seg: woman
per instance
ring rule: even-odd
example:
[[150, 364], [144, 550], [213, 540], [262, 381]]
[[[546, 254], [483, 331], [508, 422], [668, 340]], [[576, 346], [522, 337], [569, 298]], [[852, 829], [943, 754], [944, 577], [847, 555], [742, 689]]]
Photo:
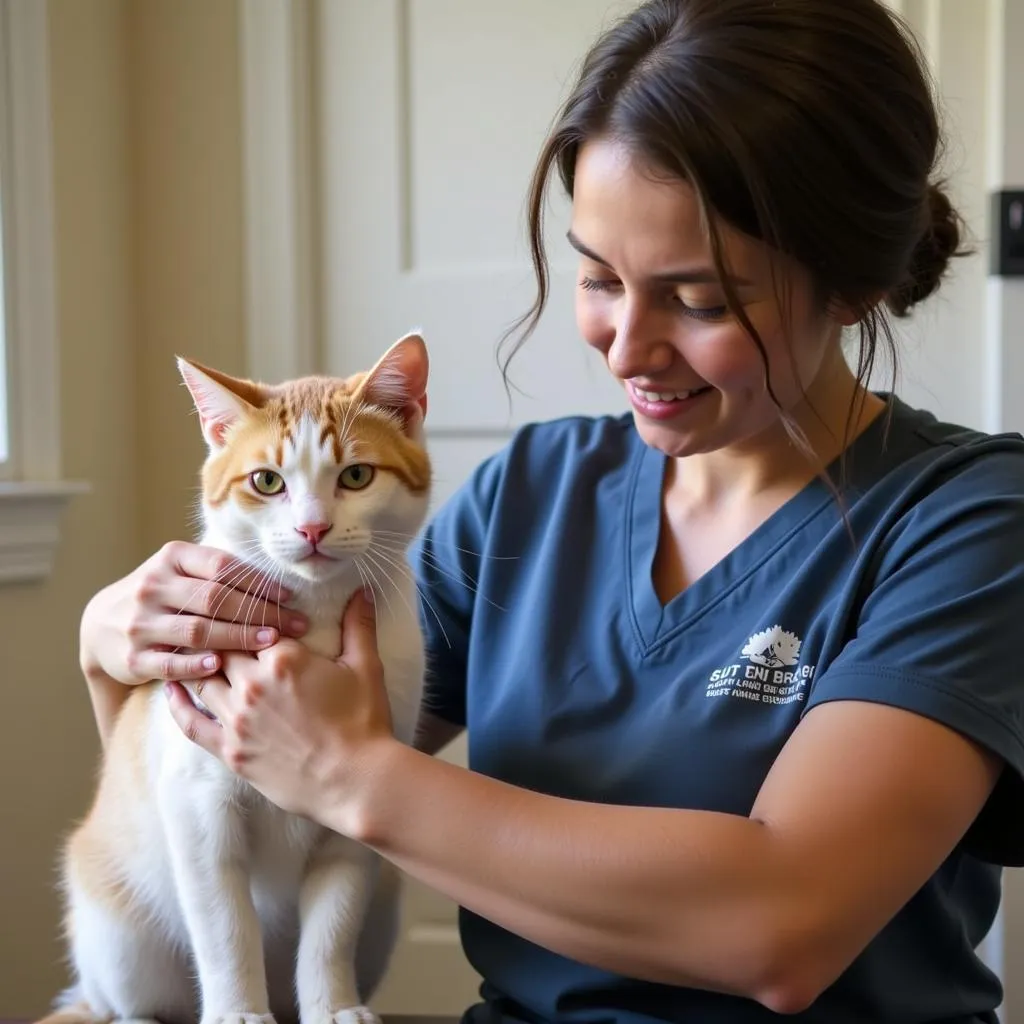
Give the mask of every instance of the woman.
[[[82, 660], [104, 736], [129, 684], [160, 677], [207, 680], [202, 697], [221, 722], [207, 720], [171, 685], [170, 704], [181, 729], [280, 804], [357, 839], [461, 904], [464, 949], [486, 981], [470, 1019], [760, 1021], [795, 1012], [807, 1021], [994, 1021], [1001, 987], [974, 952], [997, 911], [1001, 866], [1023, 861], [1024, 686], [1015, 634], [1024, 612], [1024, 442], [949, 426], [866, 383], [889, 322], [934, 291], [960, 245], [959, 221], [934, 173], [941, 135], [917, 50], [877, 0], [649, 0], [597, 41], [541, 155], [531, 194], [531, 232], [540, 288], [529, 329], [547, 299], [540, 211], [554, 169], [572, 198], [571, 245], [579, 252], [578, 327], [626, 390], [632, 415], [531, 425], [476, 472], [419, 539], [414, 562], [430, 607], [422, 616], [433, 664], [420, 751], [392, 739], [368, 604], [359, 597], [346, 615], [339, 663], [316, 658], [287, 636], [251, 655], [258, 639], [232, 623], [241, 597], [223, 603], [208, 653], [167, 655], [199, 608], [191, 595], [220, 568], [218, 553], [179, 544], [96, 596], [83, 616]], [[471, 771], [428, 756], [468, 728]], [[846, 334], [858, 345], [853, 373], [841, 349]]]

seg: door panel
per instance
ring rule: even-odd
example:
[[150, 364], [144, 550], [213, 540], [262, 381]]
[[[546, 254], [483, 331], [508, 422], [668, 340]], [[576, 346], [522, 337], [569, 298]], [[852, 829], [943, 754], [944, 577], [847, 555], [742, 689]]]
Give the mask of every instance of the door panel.
[[[580, 58], [608, 18], [632, 5], [624, 0], [518, 0], [514, 3], [449, 0], [322, 0], [314, 6], [318, 165], [324, 370], [340, 373], [371, 365], [390, 342], [415, 326], [424, 330], [432, 360], [427, 428], [435, 470], [434, 508], [444, 501], [479, 463], [502, 446], [516, 424], [566, 414], [624, 410], [627, 402], [599, 360], [578, 338], [572, 311], [576, 256], [565, 241], [568, 206], [553, 187], [546, 236], [552, 273], [549, 306], [538, 330], [513, 362], [508, 392], [497, 361], [496, 345], [504, 329], [530, 306], [534, 288], [525, 235], [525, 202], [534, 159]], [[403, 941], [376, 1007], [385, 1012], [458, 1013], [474, 998], [478, 980], [460, 951], [454, 903], [411, 881], [407, 887]], [[443, 755], [464, 764], [465, 746], [458, 740]]]
[[480, 3], [473, 0], [409, 0], [374, 3], [334, 1], [320, 5], [324, 290], [324, 345], [329, 367], [370, 364], [388, 342], [416, 325], [424, 328], [432, 358], [431, 427], [447, 431], [502, 430], [514, 423], [570, 412], [597, 412], [625, 408], [625, 400], [600, 363], [576, 337], [572, 299], [574, 262], [563, 236], [568, 227], [566, 205], [554, 191], [548, 236], [553, 274], [550, 306], [541, 328], [512, 365], [513, 380], [528, 396], [515, 393], [511, 406], [496, 361], [495, 346], [503, 330], [530, 305], [534, 292], [522, 222], [532, 162], [567, 84], [568, 74], [611, 9], [623, 6], [603, 0], [520, 0], [515, 4]]

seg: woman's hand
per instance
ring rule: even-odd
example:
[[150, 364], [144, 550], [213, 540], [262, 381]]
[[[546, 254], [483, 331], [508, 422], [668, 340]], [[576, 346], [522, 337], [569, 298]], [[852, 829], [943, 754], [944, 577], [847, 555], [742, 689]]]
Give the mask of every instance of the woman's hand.
[[279, 606], [288, 595], [268, 577], [221, 550], [182, 542], [166, 544], [132, 573], [96, 594], [83, 612], [80, 636], [80, 662], [87, 678], [102, 673], [123, 684], [134, 685], [157, 679], [192, 680], [210, 676], [221, 667], [223, 651], [257, 650], [274, 644], [281, 634], [300, 636], [307, 626], [302, 617]]
[[227, 654], [224, 660], [224, 674], [199, 683], [196, 694], [217, 718], [215, 722], [198, 711], [181, 685], [168, 686], [171, 714], [186, 736], [222, 761], [280, 808], [321, 821], [329, 809], [332, 823], [351, 835], [358, 835], [361, 784], [369, 777], [376, 754], [394, 745], [390, 708], [377, 647], [373, 603], [359, 592], [348, 605], [342, 621], [342, 653], [336, 661], [315, 654], [298, 642], [286, 640], [256, 654]]

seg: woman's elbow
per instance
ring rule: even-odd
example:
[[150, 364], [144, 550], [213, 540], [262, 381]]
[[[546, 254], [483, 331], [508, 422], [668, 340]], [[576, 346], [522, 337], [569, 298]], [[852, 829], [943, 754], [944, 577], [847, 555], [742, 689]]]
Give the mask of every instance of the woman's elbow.
[[801, 928], [797, 934], [790, 930], [777, 929], [767, 940], [757, 976], [753, 979], [751, 997], [773, 1012], [782, 1015], [795, 1015], [807, 1011], [839, 977], [852, 959], [853, 955], [838, 955], [837, 950], [846, 944], [834, 934], [834, 928]]
[[[779, 1015], [795, 1015], [806, 1011], [837, 979], [851, 958], [838, 951], [849, 946], [835, 931], [836, 922], [808, 912], [808, 900], [802, 899], [796, 907], [773, 901], [773, 906], [755, 910], [748, 905], [745, 912], [737, 915], [736, 926], [722, 928], [704, 952], [704, 968], [710, 988], [734, 994], [752, 1001]], [[689, 974], [692, 985], [694, 964], [678, 964], [676, 969]]]

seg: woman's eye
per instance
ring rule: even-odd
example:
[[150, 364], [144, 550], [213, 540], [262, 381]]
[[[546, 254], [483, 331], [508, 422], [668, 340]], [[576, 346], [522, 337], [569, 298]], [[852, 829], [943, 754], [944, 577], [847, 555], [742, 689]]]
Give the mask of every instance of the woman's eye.
[[710, 306], [706, 307], [694, 306], [689, 305], [680, 299], [679, 301], [683, 308], [683, 314], [698, 320], [714, 321], [724, 319], [729, 311], [727, 305]]
[[259, 493], [266, 496], [272, 496], [282, 493], [285, 489], [285, 483], [282, 476], [277, 472], [263, 469], [250, 474], [250, 481], [253, 488]]
[[608, 280], [598, 279], [587, 277], [582, 277], [579, 283], [581, 288], [588, 291], [597, 291], [595, 292], [607, 291], [616, 286], [617, 282]]
[[355, 464], [344, 469], [339, 476], [339, 487], [350, 490], [360, 490], [368, 486], [374, 477], [374, 467], [364, 464]]

